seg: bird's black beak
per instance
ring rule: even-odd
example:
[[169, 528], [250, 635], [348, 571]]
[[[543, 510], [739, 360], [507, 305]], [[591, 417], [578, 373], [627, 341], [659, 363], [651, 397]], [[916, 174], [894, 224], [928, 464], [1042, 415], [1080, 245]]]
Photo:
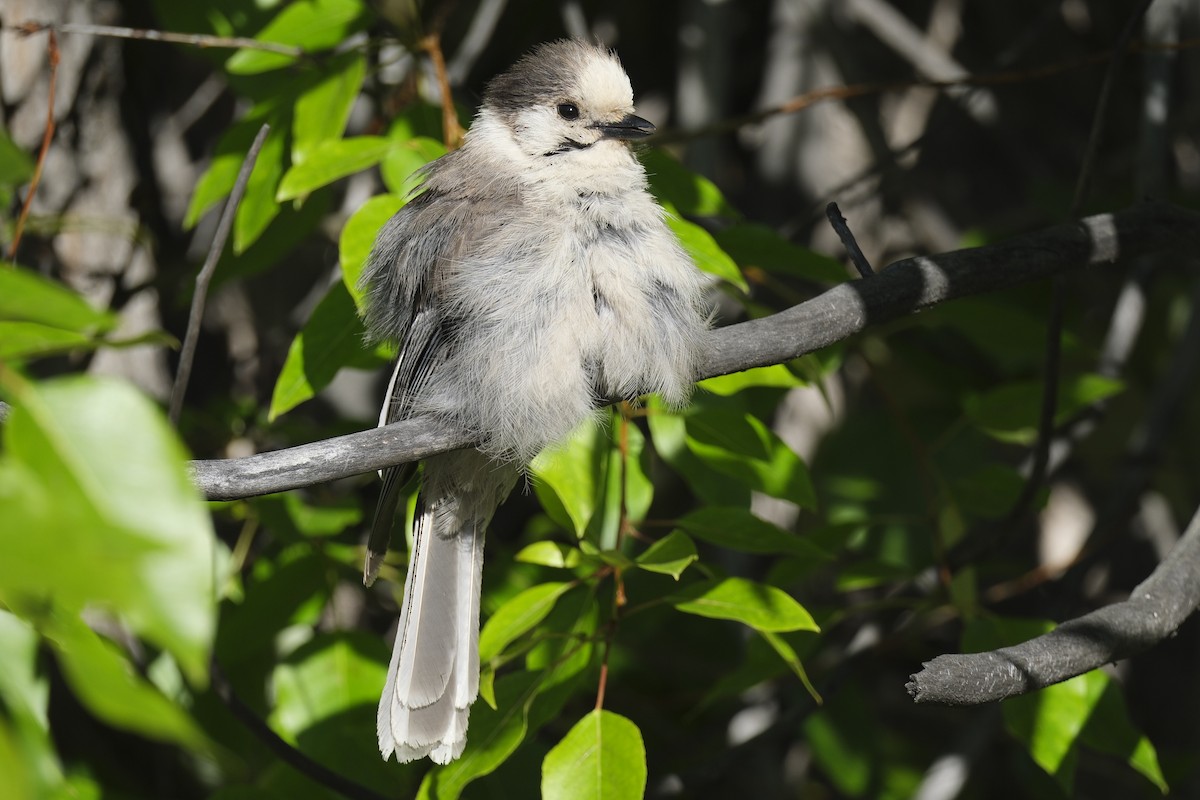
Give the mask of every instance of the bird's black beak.
[[627, 140], [643, 138], [652, 134], [656, 131], [656, 127], [647, 120], [630, 113], [618, 121], [611, 123], [597, 123], [593, 127], [600, 131], [603, 137], [609, 139]]

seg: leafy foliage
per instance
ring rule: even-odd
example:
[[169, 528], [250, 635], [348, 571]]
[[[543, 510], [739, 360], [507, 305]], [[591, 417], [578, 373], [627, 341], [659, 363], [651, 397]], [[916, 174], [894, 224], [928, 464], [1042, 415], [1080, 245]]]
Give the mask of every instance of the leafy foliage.
[[[1045, 630], [1044, 618], [1080, 602], [1067, 596], [1046, 609], [1026, 588], [1050, 579], [1025, 540], [951, 573], [946, 553], [1009, 512], [1024, 484], [1019, 468], [1037, 437], [1044, 298], [1028, 289], [955, 303], [791, 362], [703, 380], [689, 409], [668, 409], [655, 397], [619, 404], [538, 459], [490, 532], [483, 601], [481, 700], [472, 710], [467, 752], [448, 766], [384, 764], [374, 748], [374, 713], [405, 568], [399, 533], [377, 586], [366, 592], [358, 580], [375, 484], [366, 479], [205, 507], [190, 484], [184, 447], [153, 401], [123, 380], [84, 375], [89, 354], [122, 346], [171, 344], [162, 332], [122, 338], [119, 315], [27, 266], [0, 262], [0, 396], [10, 405], [0, 449], [0, 774], [11, 797], [336, 797], [332, 790], [284, 763], [228, 711], [228, 692], [291, 747], [325, 767], [385, 796], [601, 798], [668, 796], [679, 781], [687, 795], [911, 797], [927, 772], [978, 719], [993, 738], [964, 794], [1051, 797], [1082, 793], [1106, 775], [1129, 796], [1153, 796], [1199, 780], [1191, 750], [1163, 751], [1153, 717], [1131, 708], [1139, 691], [1098, 672], [1004, 704], [996, 719], [914, 710], [900, 695], [904, 676], [938, 651], [993, 649]], [[423, 167], [445, 153], [440, 108], [421, 99], [423, 78], [385, 31], [404, 10], [353, 0], [154, 2], [162, 26], [299, 47], [303, 56], [247, 48], [199, 53], [239, 111], [225, 124], [204, 129], [207, 162], [178, 221], [192, 231], [224, 203], [259, 126], [271, 126], [238, 212], [217, 281], [250, 286], [255, 308], [287, 305], [263, 334], [256, 396], [193, 392], [180, 431], [202, 456], [221, 456], [329, 437], [370, 423], [339, 395], [354, 372], [384, 368], [391, 353], [364, 345], [359, 280], [378, 229], [413, 196]], [[739, 202], [664, 148], [639, 153], [679, 242], [714, 280], [727, 321], [769, 314], [849, 279], [844, 266], [738, 210]], [[1115, 410], [1070, 469], [1101, 500], [1104, 476], [1121, 461], [1122, 435], [1137, 427], [1165, 348], [1179, 342], [1194, 306], [1175, 277], [1149, 299], [1159, 313], [1139, 360], [1118, 379], [1096, 367], [1103, 338], [1094, 310], [1067, 321], [1057, 426]], [[33, 172], [33, 159], [0, 128], [0, 204], [7, 215]], [[1196, 495], [1192, 454], [1181, 446], [1162, 457], [1162, 491], [1181, 507]], [[321, 275], [302, 271], [292, 254], [316, 240]], [[807, 770], [785, 791], [781, 753]], [[1179, 443], [1195, 438], [1195, 407], [1179, 419]], [[114, 758], [104, 739], [116, 736], [139, 755]], [[167, 791], [144, 775], [145, 758], [160, 764]], [[408, 20], [401, 41], [422, 41], [419, 21]], [[190, 273], [156, 283], [161, 291], [186, 286]], [[385, 77], [398, 63], [411, 71], [401, 83]]]

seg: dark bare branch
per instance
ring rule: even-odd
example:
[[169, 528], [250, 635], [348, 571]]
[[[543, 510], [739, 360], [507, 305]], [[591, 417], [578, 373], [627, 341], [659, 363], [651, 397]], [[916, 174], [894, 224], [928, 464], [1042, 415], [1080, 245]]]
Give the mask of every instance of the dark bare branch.
[[1133, 590], [1129, 600], [1108, 606], [1066, 622], [1049, 633], [1012, 647], [974, 654], [951, 654], [935, 657], [905, 685], [915, 702], [965, 706], [995, 701], [1040, 689], [1146, 650], [1172, 634], [1200, 604], [1200, 514], [1198, 510], [1181, 540], [1151, 576]]
[[[953, 299], [1016, 286], [1078, 268], [1153, 253], [1195, 253], [1200, 247], [1200, 214], [1163, 204], [1144, 204], [1111, 214], [1102, 214], [988, 246], [899, 261], [872, 277], [836, 286], [817, 297], [772, 316], [715, 330], [712, 348], [700, 376], [710, 377], [788, 361], [842, 340], [868, 328]], [[232, 499], [288, 490], [355, 475], [471, 445], [468, 437], [428, 418], [418, 418], [327, 440], [238, 459], [191, 462], [196, 484], [209, 499]]]

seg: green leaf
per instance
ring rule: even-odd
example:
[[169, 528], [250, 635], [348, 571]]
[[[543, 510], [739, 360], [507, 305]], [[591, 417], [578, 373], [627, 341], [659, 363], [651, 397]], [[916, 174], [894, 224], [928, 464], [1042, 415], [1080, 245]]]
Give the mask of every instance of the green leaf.
[[102, 639], [79, 619], [61, 612], [39, 618], [44, 635], [53, 645], [62, 671], [73, 692], [94, 715], [115, 727], [136, 732], [151, 738], [175, 742], [203, 752], [210, 752], [210, 747], [202, 731], [186, 713], [140, 676], [129, 661], [110, 643]]
[[[1005, 385], [986, 393], [968, 396], [964, 402], [964, 409], [968, 418], [985, 433], [1003, 442], [1028, 445], [1036, 441], [1043, 390], [1041, 382], [1019, 382]], [[1125, 390], [1122, 381], [1093, 374], [1085, 374], [1067, 378], [1060, 387], [1055, 424], [1060, 424], [1093, 403], [1109, 398]]]
[[274, 536], [286, 538], [336, 536], [362, 520], [362, 508], [360, 502], [352, 496], [339, 496], [331, 498], [322, 498], [320, 504], [310, 503], [298, 492], [285, 493], [254, 498], [250, 501], [254, 506], [265, 529], [269, 530]]
[[638, 157], [645, 167], [652, 193], [662, 201], [675, 207], [684, 214], [696, 217], [739, 217], [738, 213], [726, 200], [717, 186], [706, 178], [689, 170], [665, 151], [658, 149], [648, 149], [638, 153]]
[[[111, 330], [116, 324], [116, 317], [111, 313], [94, 309], [78, 294], [61, 284], [31, 272], [16, 267], [7, 262], [0, 261], [0, 321], [34, 323], [67, 331], [89, 334]], [[0, 337], [0, 342], [4, 342], [5, 337]]]
[[379, 637], [360, 632], [344, 632], [320, 634], [299, 648], [275, 668], [272, 678], [274, 701], [270, 720], [273, 728], [284, 733], [294, 742], [301, 733], [316, 724], [360, 706], [374, 707], [378, 703], [379, 691], [386, 678], [388, 656], [385, 645]]
[[775, 651], [799, 679], [815, 703], [819, 705], [823, 702], [822, 697], [811, 682], [803, 665], [794, 649], [783, 637], [776, 633], [759, 630], [759, 634]]
[[639, 728], [628, 719], [607, 710], [597, 709], [584, 716], [544, 758], [542, 770], [542, 800], [639, 800], [644, 797], [647, 775], [645, 746]]
[[841, 283], [847, 280], [847, 269], [836, 260], [790, 242], [768, 227], [760, 224], [743, 223], [727, 227], [714, 234], [715, 241], [728, 255], [744, 268], [752, 267], [783, 275], [793, 276], [823, 283]]
[[[257, 240], [281, 210], [274, 197], [285, 165], [287, 131], [290, 126], [287, 113], [278, 112], [270, 115], [267, 121], [271, 126], [247, 182], [245, 193], [237, 209], [233, 229], [233, 249], [235, 253], [243, 253]], [[243, 154], [234, 170], [235, 178], [244, 158]]]
[[343, 283], [332, 284], [324, 299], [319, 303], [305, 327], [294, 338], [274, 388], [268, 419], [273, 420], [313, 396], [330, 383], [340, 369], [347, 366], [367, 368], [378, 365], [378, 359], [362, 345], [366, 332]]
[[388, 153], [381, 164], [380, 171], [385, 184], [392, 193], [407, 198], [419, 187], [422, 177], [421, 172], [426, 165], [447, 153], [446, 147], [441, 141], [428, 137], [420, 136], [404, 140]]
[[704, 507], [687, 515], [678, 522], [679, 526], [701, 539], [726, 548], [752, 553], [765, 554], [786, 554], [808, 559], [829, 560], [830, 556], [821, 548], [806, 539], [782, 529], [753, 515], [748, 509], [732, 507]]
[[192, 195], [184, 221], [184, 228], [192, 228], [204, 214], [229, 195], [234, 185], [244, 159], [262, 124], [268, 120], [270, 109], [264, 106], [256, 106], [245, 118], [230, 125], [218, 141], [209, 167], [197, 183]]
[[379, 136], [359, 136], [345, 139], [329, 139], [314, 145], [304, 161], [293, 165], [283, 176], [274, 199], [281, 202], [304, 196], [338, 179], [374, 166], [392, 149], [397, 147], [396, 143]]
[[543, 450], [534, 460], [530, 467], [535, 492], [549, 516], [579, 538], [583, 537], [602, 502], [610, 451], [612, 447], [606, 430], [588, 420], [578, 427], [566, 442]]
[[481, 662], [486, 662], [498, 657], [509, 644], [536, 626], [551, 612], [557, 600], [574, 585], [568, 582], [538, 584], [523, 591], [502, 605], [488, 620], [481, 631], [479, 641], [479, 657]]
[[33, 159], [12, 141], [5, 127], [0, 127], [0, 186], [18, 186], [28, 180], [33, 174], [35, 166]]
[[831, 698], [831, 703], [808, 716], [803, 723], [803, 736], [812, 749], [814, 759], [836, 790], [836, 797], [871, 797], [870, 790], [884, 762], [881, 751], [881, 721], [864, 698], [868, 696], [864, 686], [850, 686], [854, 690], [847, 696], [843, 691]]
[[1121, 687], [1105, 675], [1106, 685], [1081, 734], [1080, 741], [1094, 749], [1123, 759], [1135, 770], [1145, 777], [1165, 795], [1170, 789], [1161, 768], [1155, 747], [1146, 736], [1139, 731], [1130, 717]]
[[778, 436], [752, 414], [720, 409], [706, 409], [686, 416], [687, 447], [709, 467], [754, 489], [795, 503], [803, 508], [816, 508], [816, 494], [806, 465]]
[[723, 396], [729, 396], [751, 387], [790, 388], [804, 385], [804, 381], [798, 377], [782, 364], [755, 368], [699, 381], [697, 386], [706, 391]]
[[373, 197], [363, 203], [345, 223], [339, 241], [339, 257], [343, 282], [360, 313], [364, 308], [363, 293], [358, 284], [367, 260], [382, 227], [398, 212], [405, 202], [401, 196], [386, 194]]
[[[6, 711], [0, 725], [0, 737], [7, 726], [11, 734], [12, 763], [6, 763], [4, 754], [0, 752], [0, 770], [10, 791], [17, 784], [16, 797], [55, 796], [50, 787], [60, 787], [64, 780], [61, 764], [51, 738], [47, 711], [50, 691], [48, 678], [38, 664], [39, 638], [33, 627], [9, 611], [0, 610], [0, 703]], [[40, 787], [41, 793], [35, 793], [31, 788], [22, 796], [19, 783]]]
[[361, 52], [350, 52], [339, 55], [331, 61], [317, 84], [300, 95], [295, 104], [293, 121], [291, 158], [294, 165], [306, 161], [316, 146], [325, 141], [338, 138], [342, 135], [353, 104], [362, 86], [366, 71], [366, 60]]
[[1047, 687], [1038, 692], [1006, 700], [1002, 706], [1007, 729], [1018, 739], [1025, 744], [1033, 760], [1050, 775], [1069, 793], [1073, 788], [1074, 758], [1068, 759], [1087, 721], [1103, 692], [1108, 679], [1100, 671], [1093, 671], [1064, 682]]
[[686, 423], [683, 415], [666, 410], [658, 398], [652, 396], [647, 399], [647, 420], [655, 451], [658, 456], [681, 475], [695, 494], [705, 503], [719, 505], [749, 505], [751, 492], [743, 483], [729, 480], [722, 474], [713, 469], [688, 448]]
[[185, 453], [157, 407], [126, 383], [80, 376], [31, 385], [0, 368], [0, 382], [15, 406], [3, 429], [4, 446], [0, 464], [0, 593], [13, 600], [23, 597], [47, 598], [71, 610], [98, 603], [121, 614], [132, 630], [170, 651], [193, 683], [204, 684], [215, 621], [215, 590], [212, 584], [213, 562], [217, 546], [208, 512], [200, 500], [185, 466]]
[[238, 664], [269, 656], [272, 664], [276, 656], [276, 640], [281, 632], [293, 626], [313, 626], [328, 603], [330, 591], [328, 560], [307, 543], [287, 549], [275, 558], [259, 561], [253, 575], [247, 577], [242, 603], [225, 605], [217, 635], [216, 652], [223, 666], [228, 670]]
[[[619, 505], [623, 500], [625, 519], [635, 523], [645, 519], [653, 501], [655, 488], [653, 480], [648, 475], [654, 465], [645, 449], [646, 439], [640, 428], [631, 421], [621, 420], [618, 415], [614, 424], [623, 426], [625, 457], [622, 461], [620, 448], [613, 448], [613, 464], [623, 466], [624, 481], [623, 490], [616, 499]], [[610, 474], [617, 467], [610, 464]]]
[[726, 578], [699, 582], [687, 587], [667, 599], [680, 611], [710, 618], [739, 621], [758, 630], [776, 632], [801, 630], [818, 631], [818, 627], [808, 612], [787, 593], [775, 587], [740, 578]]
[[524, 668], [530, 672], [542, 671], [541, 692], [569, 681], [578, 676], [586, 680], [582, 673], [594, 664], [592, 657], [596, 644], [604, 638], [597, 635], [600, 623], [600, 605], [595, 592], [580, 589], [564, 595], [543, 622], [539, 624], [538, 635], [524, 654]]
[[501, 677], [495, 684], [496, 711], [478, 703], [472, 708], [467, 747], [461, 757], [445, 766], [430, 770], [421, 784], [416, 800], [456, 800], [467, 785], [479, 777], [489, 774], [506, 761], [523, 741], [529, 728], [531, 703], [541, 676], [527, 672], [519, 672]]
[[739, 288], [744, 292], [749, 292], [749, 287], [737, 265], [705, 229], [678, 216], [671, 208], [667, 208], [666, 222], [680, 242], [699, 268]]
[[574, 568], [582, 562], [582, 554], [578, 548], [561, 543], [543, 540], [530, 544], [517, 553], [514, 557], [516, 561], [557, 568]]
[[686, 534], [679, 530], [674, 530], [665, 537], [655, 542], [636, 559], [636, 565], [647, 571], [670, 575], [677, 581], [686, 568], [698, 559], [694, 543]]
[[[360, 0], [300, 0], [286, 5], [254, 38], [264, 42], [298, 46], [310, 53], [337, 46], [366, 23], [365, 10]], [[280, 68], [295, 63], [295, 58], [287, 55], [243, 48], [232, 55], [225, 64], [226, 70], [232, 74], [249, 75]]]
[[85, 334], [32, 322], [0, 322], [0, 360], [15, 360], [56, 354], [98, 346], [100, 342]]

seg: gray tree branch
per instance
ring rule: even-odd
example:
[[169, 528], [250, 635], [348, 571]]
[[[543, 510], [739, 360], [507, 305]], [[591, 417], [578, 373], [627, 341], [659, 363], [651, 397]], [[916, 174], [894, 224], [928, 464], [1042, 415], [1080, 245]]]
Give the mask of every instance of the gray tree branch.
[[[1148, 254], [1200, 253], [1200, 214], [1164, 204], [1148, 203], [1019, 236], [989, 246], [900, 260], [869, 278], [841, 284], [814, 298], [775, 315], [714, 330], [711, 349], [700, 376], [709, 377], [785, 362], [845, 339], [866, 329], [953, 299], [1005, 289], [1073, 270]], [[197, 486], [209, 499], [235, 499], [308, 486], [423, 458], [472, 444], [468, 436], [432, 419], [419, 418], [322, 441], [237, 459], [194, 461], [191, 465]]]
[[915, 702], [962, 706], [986, 703], [1044, 688], [1145, 650], [1173, 633], [1200, 604], [1200, 509], [1178, 544], [1151, 575], [1132, 591], [1130, 598], [1068, 621], [1049, 633], [1014, 646], [976, 654], [946, 654], [925, 663], [922, 671], [911, 676], [906, 688]]

